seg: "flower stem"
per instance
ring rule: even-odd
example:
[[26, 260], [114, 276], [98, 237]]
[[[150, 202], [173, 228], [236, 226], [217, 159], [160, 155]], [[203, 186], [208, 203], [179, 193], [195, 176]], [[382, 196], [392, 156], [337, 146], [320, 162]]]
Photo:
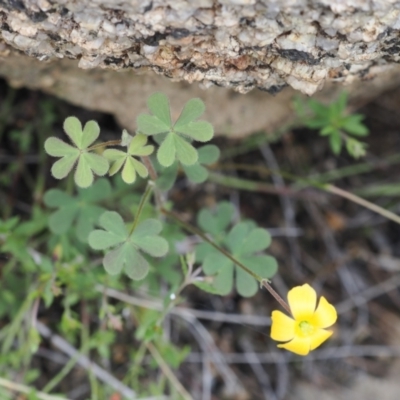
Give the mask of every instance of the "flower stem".
[[120, 145], [121, 144], [121, 140], [110, 140], [112, 141], [103, 142], [96, 144], [88, 148], [87, 150], [90, 151], [98, 148], [112, 146]]
[[289, 306], [279, 294], [273, 289], [268, 280], [264, 279], [261, 283], [278, 302], [291, 316], [292, 314]]
[[145, 205], [153, 190], [154, 185], [150, 182], [149, 181], [145, 192], [143, 195], [140, 201], [136, 215], [130, 231], [129, 236], [132, 234], [136, 227], [139, 221], [140, 217], [141, 214]]

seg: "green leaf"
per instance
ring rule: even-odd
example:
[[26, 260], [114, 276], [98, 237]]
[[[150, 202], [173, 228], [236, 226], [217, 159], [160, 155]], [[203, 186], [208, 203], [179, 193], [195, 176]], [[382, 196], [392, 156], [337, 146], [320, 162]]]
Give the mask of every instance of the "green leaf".
[[186, 125], [199, 117], [204, 113], [205, 109], [204, 103], [200, 98], [195, 98], [188, 101], [185, 105], [180, 116], [174, 126], [175, 130], [179, 130], [180, 127]]
[[168, 167], [172, 165], [175, 159], [175, 155], [176, 151], [175, 146], [175, 134], [171, 132], [171, 134], [170, 132], [162, 143], [157, 153], [157, 158], [160, 164], [165, 167]]
[[63, 127], [65, 132], [78, 149], [82, 149], [81, 145], [82, 131], [82, 125], [80, 121], [75, 117], [69, 117], [65, 119]]
[[208, 176], [208, 172], [207, 169], [197, 163], [189, 166], [185, 165], [182, 166], [185, 173], [190, 181], [196, 183], [201, 183], [207, 180]]
[[51, 172], [53, 176], [57, 179], [63, 179], [69, 174], [73, 167], [79, 157], [79, 155], [75, 156], [67, 156], [63, 157], [54, 163], [51, 169]]
[[214, 280], [213, 285], [220, 295], [225, 295], [229, 294], [232, 290], [233, 287], [234, 267], [232, 263], [231, 265], [227, 267], [222, 269], [214, 276]]
[[144, 164], [137, 160], [132, 157], [130, 157], [130, 161], [132, 164], [134, 168], [141, 178], [145, 178], [147, 177], [149, 173], [148, 170]]
[[256, 252], [264, 250], [270, 246], [271, 242], [271, 237], [269, 233], [265, 229], [257, 228], [249, 233], [245, 239], [240, 249], [240, 254], [247, 254]]
[[331, 108], [333, 111], [333, 116], [337, 117], [343, 115], [344, 112], [347, 105], [348, 96], [347, 92], [341, 92], [337, 101], [333, 103], [332, 102]]
[[214, 134], [214, 130], [212, 125], [205, 121], [196, 121], [198, 122], [193, 122], [174, 128], [175, 131], [185, 135], [197, 141], [204, 142], [211, 140]]
[[258, 275], [263, 278], [268, 279], [274, 276], [278, 269], [278, 265], [277, 261], [274, 257], [264, 254], [259, 255], [255, 255], [251, 256], [246, 255], [245, 257], [241, 258], [241, 261], [250, 269]]
[[253, 296], [257, 292], [259, 285], [257, 281], [249, 274], [240, 268], [236, 266], [236, 288], [239, 294], [244, 297], [249, 297]]
[[112, 190], [110, 183], [107, 179], [101, 178], [94, 183], [93, 186], [87, 189], [78, 188], [79, 197], [80, 197], [87, 202], [95, 203], [108, 198], [111, 196]]
[[58, 234], [62, 234], [68, 231], [71, 226], [73, 221], [78, 213], [77, 207], [72, 206], [63, 207], [58, 210], [51, 215], [48, 222], [50, 230], [54, 233]]
[[159, 189], [163, 191], [166, 191], [172, 188], [175, 182], [178, 172], [178, 161], [176, 161], [169, 167], [165, 168], [161, 168], [161, 171], [157, 180], [156, 179], [156, 184]]
[[103, 213], [99, 221], [99, 225], [107, 231], [115, 235], [125, 239], [128, 237], [128, 232], [126, 228], [125, 224], [121, 216], [116, 212], [110, 211], [106, 211], [108, 212]]
[[59, 139], [60, 138], [53, 137], [49, 137], [45, 142], [45, 151], [50, 155], [55, 157], [74, 156], [78, 157], [79, 155], [79, 151], [77, 148], [73, 147]]
[[[120, 273], [128, 262], [134, 262], [134, 256], [136, 255], [135, 250], [130, 244], [124, 242], [124, 244], [111, 251], [107, 252], [103, 260], [103, 265], [107, 273], [111, 275], [116, 275]], [[92, 234], [88, 237], [91, 238]], [[89, 243], [91, 243], [90, 238]]]
[[128, 263], [125, 268], [125, 272], [127, 276], [134, 280], [141, 280], [145, 278], [148, 273], [150, 266], [148, 262], [135, 248], [131, 247], [132, 253], [129, 258], [133, 261]]
[[137, 238], [141, 237], [150, 236], [156, 235], [160, 233], [162, 229], [162, 224], [159, 220], [155, 219], [147, 219], [139, 224], [135, 229], [132, 236], [133, 238]]
[[149, 108], [153, 115], [163, 122], [166, 126], [170, 127], [171, 125], [170, 108], [168, 98], [162, 93], [155, 93], [149, 97], [147, 103]]
[[48, 222], [50, 230], [54, 233], [59, 234], [66, 233], [72, 225], [75, 225], [75, 231], [78, 238], [81, 242], [86, 242], [88, 237], [89, 232], [93, 230], [94, 224], [98, 221], [99, 217], [104, 211], [104, 209], [94, 204], [109, 197], [111, 193], [111, 187], [108, 181], [104, 179], [99, 179], [93, 186], [87, 189], [79, 189], [77, 196], [73, 197], [57, 189], [52, 189], [45, 193], [44, 198], [44, 203], [49, 207], [55, 207], [59, 209], [51, 215]]
[[248, 234], [250, 230], [250, 228], [247, 222], [240, 222], [232, 228], [227, 237], [226, 241], [231, 251], [235, 253], [240, 249], [243, 242]]
[[146, 146], [148, 140], [147, 136], [146, 136], [142, 134], [136, 134], [131, 141], [129, 146], [128, 149], [128, 154], [132, 155], [141, 156], [146, 156], [150, 154], [151, 154], [154, 149], [154, 146]]
[[217, 206], [214, 213], [207, 209], [203, 209], [198, 213], [197, 221], [200, 227], [205, 231], [217, 236], [227, 228], [231, 222], [235, 210], [233, 205], [227, 202], [220, 202]]
[[160, 221], [153, 219], [147, 219], [138, 225], [131, 236], [132, 242], [145, 252], [154, 257], [161, 257], [165, 255], [168, 251], [169, 247], [168, 242], [163, 238], [156, 235], [162, 231], [162, 225]]
[[152, 153], [154, 149], [154, 146], [146, 146], [148, 138], [142, 134], [137, 134], [130, 142], [127, 152], [123, 152], [119, 150], [111, 149], [104, 151], [104, 156], [108, 159], [114, 161], [109, 172], [110, 176], [113, 175], [122, 168], [122, 178], [125, 183], [130, 184], [134, 183], [136, 180], [136, 175], [139, 174], [142, 178], [146, 178], [148, 175], [148, 171], [144, 164], [143, 164], [132, 156], [146, 156]]
[[98, 137], [100, 133], [100, 128], [96, 121], [91, 120], [93, 121], [88, 121], [85, 125], [83, 132], [83, 134], [81, 137], [81, 149], [85, 149], [91, 145]]
[[218, 252], [214, 250], [212, 253], [207, 254], [202, 265], [203, 272], [207, 275], [212, 275], [216, 274], [219, 270], [226, 268], [233, 264], [231, 260], [221, 253]]
[[211, 145], [206, 145], [199, 148], [198, 151], [198, 162], [201, 164], [210, 165], [214, 163], [219, 159], [220, 155], [220, 151], [218, 147], [210, 144]]
[[320, 134], [322, 136], [327, 136], [333, 134], [339, 134], [339, 132], [337, 128], [333, 126], [329, 125], [328, 125], [321, 129]]
[[58, 179], [66, 178], [77, 161], [77, 168], [74, 175], [75, 182], [80, 187], [86, 188], [92, 184], [94, 178], [93, 173], [100, 176], [104, 175], [109, 169], [108, 161], [98, 154], [89, 153], [88, 147], [98, 138], [100, 130], [98, 124], [94, 121], [87, 122], [83, 131], [80, 121], [75, 117], [68, 117], [64, 123], [64, 130], [71, 140], [76, 146], [75, 148], [63, 142], [57, 138], [52, 137], [47, 139], [45, 143], [45, 150], [49, 155], [62, 158], [53, 164], [51, 171], [54, 177]]
[[138, 131], [146, 135], [156, 135], [161, 133], [165, 133], [170, 131], [170, 126], [166, 124], [155, 116], [151, 116], [146, 114], [140, 114], [137, 118], [137, 123]]
[[340, 135], [338, 134], [333, 134], [329, 136], [329, 140], [331, 149], [335, 155], [336, 155], [340, 154], [342, 146], [342, 139]]
[[82, 188], [86, 188], [92, 185], [94, 178], [94, 176], [89, 164], [86, 154], [82, 154], [82, 155], [79, 159], [76, 171], [75, 172], [74, 178], [77, 185]]
[[[134, 159], [131, 157], [127, 157], [125, 160], [124, 166], [121, 174], [122, 178], [125, 183], [130, 184], [134, 183], [136, 179], [136, 171], [134, 163]], [[147, 173], [147, 168], [146, 171]]]
[[[196, 150], [192, 145], [182, 138], [176, 135], [175, 136], [175, 144], [176, 154], [178, 159], [182, 164], [187, 165], [192, 165], [196, 163], [198, 159], [198, 155]], [[160, 163], [162, 162], [159, 159]]]
[[56, 207], [67, 206], [70, 204], [72, 197], [66, 193], [58, 189], [50, 189], [50, 190], [46, 192], [43, 198], [45, 204], [49, 207]]
[[344, 121], [343, 125], [343, 129], [347, 131], [349, 133], [356, 136], [367, 136], [369, 132], [368, 128], [360, 121], [364, 118], [362, 115], [356, 114], [358, 115], [352, 115], [347, 117]]
[[120, 236], [114, 234], [103, 230], [95, 230], [90, 233], [88, 238], [89, 244], [93, 249], [98, 250], [104, 250], [110, 247], [112, 247], [126, 240]]
[[134, 242], [138, 247], [146, 253], [154, 257], [162, 257], [166, 255], [169, 249], [168, 242], [164, 238], [157, 236], [151, 236], [153, 237], [135, 238]]
[[145, 258], [141, 255], [139, 249], [155, 257], [160, 257], [164, 255], [168, 252], [168, 242], [157, 235], [162, 230], [162, 225], [158, 220], [150, 219], [141, 222], [130, 236], [122, 218], [118, 213], [109, 211], [102, 214], [99, 224], [106, 230], [94, 230], [89, 236], [89, 243], [92, 248], [101, 250], [119, 245], [115, 249], [107, 251], [102, 263], [109, 274], [119, 274], [122, 270], [131, 278], [137, 280], [143, 279], [149, 271], [149, 264]]
[[230, 223], [234, 212], [233, 206], [227, 202], [223, 202], [218, 205], [216, 212], [212, 213], [206, 209], [201, 210], [198, 215], [198, 223], [204, 230], [213, 234], [214, 241], [224, 248], [229, 248], [232, 255], [238, 262], [235, 266], [230, 259], [207, 243], [202, 243], [196, 247], [196, 258], [202, 265], [203, 273], [214, 277], [213, 286], [221, 295], [229, 293], [233, 285], [233, 272], [236, 271], [236, 287], [240, 295], [250, 297], [257, 291], [258, 283], [254, 277], [240, 267], [240, 263], [263, 278], [270, 278], [277, 272], [277, 262], [275, 258], [264, 254], [253, 254], [266, 249], [271, 243], [270, 234], [264, 229], [260, 228], [251, 220], [240, 222], [233, 227], [227, 235], [224, 231]]

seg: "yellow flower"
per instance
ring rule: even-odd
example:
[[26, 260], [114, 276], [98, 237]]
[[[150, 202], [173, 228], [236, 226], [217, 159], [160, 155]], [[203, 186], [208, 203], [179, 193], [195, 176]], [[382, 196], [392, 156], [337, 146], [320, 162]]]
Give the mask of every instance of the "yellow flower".
[[286, 349], [300, 355], [307, 355], [310, 351], [315, 349], [331, 336], [333, 332], [325, 329], [333, 325], [337, 319], [337, 313], [335, 308], [322, 296], [316, 308], [317, 298], [315, 290], [307, 284], [303, 284], [305, 285], [296, 287], [289, 291], [288, 296], [288, 301], [293, 318], [291, 318], [279, 311], [272, 311], [272, 317], [271, 338], [277, 341], [286, 342], [277, 346]]

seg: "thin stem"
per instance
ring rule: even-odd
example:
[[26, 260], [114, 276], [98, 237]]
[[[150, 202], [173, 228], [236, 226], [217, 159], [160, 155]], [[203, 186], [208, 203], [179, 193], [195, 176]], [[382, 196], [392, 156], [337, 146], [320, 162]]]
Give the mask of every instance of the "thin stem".
[[87, 149], [89, 151], [97, 149], [103, 147], [114, 146], [119, 145], [121, 144], [121, 140], [113, 140], [109, 141], [96, 144], [92, 146]]
[[[143, 162], [147, 169], [148, 169], [151, 180], [155, 183], [158, 178], [157, 172], [156, 171], [151, 160], [148, 156], [145, 156], [141, 158]], [[155, 185], [155, 192], [154, 190], [155, 196], [155, 200], [158, 207], [160, 209], [162, 208], [163, 202], [161, 194], [159, 189]]]
[[279, 303], [291, 316], [292, 314], [289, 306], [283, 299], [272, 287], [268, 281], [268, 280], [263, 279], [261, 283], [269, 292]]
[[[394, 213], [379, 206], [343, 189], [341, 189], [333, 185], [324, 183], [318, 182], [313, 179], [298, 177], [287, 172], [270, 170], [267, 168], [257, 166], [252, 169], [261, 173], [263, 172], [273, 174], [279, 174], [288, 179], [300, 183], [303, 185], [310, 186], [324, 191], [328, 193], [334, 194], [347, 199], [368, 209], [379, 214], [388, 219], [400, 224], [400, 217]], [[250, 181], [247, 185], [240, 182], [240, 188], [249, 190], [268, 191], [267, 186], [266, 189], [260, 181], [257, 186], [257, 182]], [[235, 166], [239, 169], [244, 169], [246, 166], [242, 164], [238, 164]], [[229, 169], [235, 165], [233, 164], [229, 164], [224, 167]], [[218, 176], [216, 173], [209, 176]], [[221, 182], [220, 178], [219, 182]]]
[[[5, 379], [4, 378], [0, 378], [0, 386], [1, 386], [11, 391], [27, 394], [31, 393], [33, 389], [31, 387], [13, 382]], [[66, 400], [66, 398], [57, 396], [49, 395], [45, 393], [41, 392], [35, 392], [35, 395], [38, 399], [43, 400]]]
[[188, 231], [200, 237], [229, 259], [235, 264], [241, 268], [249, 274], [259, 282], [262, 283], [263, 279], [262, 277], [252, 271], [235, 258], [228, 252], [217, 244], [211, 239], [207, 237], [204, 233], [197, 228], [189, 224], [181, 219], [178, 214], [173, 211], [166, 210], [164, 207], [160, 210], [164, 214], [172, 218], [182, 226]]
[[191, 396], [175, 376], [172, 371], [168, 365], [164, 360], [160, 354], [155, 346], [151, 343], [146, 343], [146, 346], [160, 367], [164, 374], [179, 393], [185, 400], [193, 400], [192, 396]]
[[364, 207], [381, 215], [386, 218], [391, 220], [399, 224], [400, 224], [400, 217], [394, 213], [381, 207], [362, 198], [356, 195], [339, 188], [333, 185], [327, 184], [329, 185], [324, 185], [324, 188], [327, 192], [335, 194], [347, 199]]
[[143, 158], [142, 156], [142, 160], [147, 169], [148, 169], [150, 177], [153, 181], [156, 181], [158, 177], [157, 173], [149, 157], [148, 156], [144, 156]]
[[139, 205], [135, 218], [130, 231], [129, 236], [132, 234], [136, 227], [139, 221], [140, 217], [140, 216], [147, 201], [153, 190], [154, 186], [155, 185], [149, 182], [146, 188], [146, 190], [141, 199]]

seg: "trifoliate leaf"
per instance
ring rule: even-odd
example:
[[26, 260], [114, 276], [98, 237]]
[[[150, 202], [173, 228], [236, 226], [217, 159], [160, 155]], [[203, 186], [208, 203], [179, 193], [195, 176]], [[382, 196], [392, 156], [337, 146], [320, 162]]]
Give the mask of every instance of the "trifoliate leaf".
[[157, 153], [157, 158], [161, 165], [165, 167], [171, 166], [176, 159], [185, 165], [191, 165], [195, 164], [198, 158], [197, 151], [188, 141], [194, 140], [204, 142], [212, 138], [214, 133], [212, 125], [204, 121], [195, 121], [204, 111], [204, 103], [199, 99], [192, 99], [187, 102], [180, 116], [174, 125], [171, 122], [169, 105], [167, 97], [160, 93], [156, 93], [148, 98], [148, 106], [153, 115], [148, 115], [142, 114], [138, 116], [137, 121], [138, 131], [146, 135], [161, 135], [165, 134], [161, 141], [160, 147]]
[[125, 183], [131, 184], [135, 182], [137, 173], [143, 178], [148, 177], [148, 171], [144, 164], [137, 160], [135, 157], [146, 156], [150, 155], [154, 151], [154, 146], [146, 145], [148, 138], [142, 134], [138, 134], [129, 141], [129, 145], [126, 152], [120, 150], [112, 149], [105, 150], [103, 154], [106, 158], [112, 162], [109, 172], [110, 176], [115, 175], [122, 167], [122, 178]]
[[81, 123], [76, 117], [68, 117], [64, 123], [64, 128], [65, 132], [76, 147], [71, 146], [57, 138], [53, 137], [48, 138], [45, 143], [45, 149], [48, 154], [55, 157], [61, 157], [61, 159], [55, 162], [51, 170], [53, 175], [57, 179], [61, 179], [66, 177], [70, 172], [76, 163], [78, 164], [74, 176], [75, 181], [78, 186], [84, 188], [89, 187], [93, 182], [94, 174], [102, 176], [107, 173], [109, 166], [107, 160], [99, 155], [91, 153], [88, 147], [98, 138], [100, 130], [98, 124], [94, 121], [87, 122], [83, 130]]
[[199, 213], [197, 217], [197, 221], [200, 227], [205, 231], [215, 236], [219, 235], [225, 231], [231, 222], [235, 211], [234, 207], [231, 203], [227, 202], [219, 202], [216, 208], [213, 212], [208, 209], [202, 209]]
[[100, 217], [99, 224], [104, 230], [95, 230], [89, 234], [89, 245], [94, 249], [113, 249], [107, 251], [103, 261], [103, 265], [107, 272], [113, 275], [118, 274], [123, 270], [131, 279], [138, 280], [143, 279], [147, 274], [150, 266], [147, 260], [141, 255], [140, 250], [154, 257], [163, 257], [168, 251], [168, 242], [157, 234], [163, 229], [161, 223], [157, 220], [149, 219], [139, 223], [131, 234], [128, 230], [122, 218], [117, 212], [106, 212]]
[[192, 165], [187, 165], [181, 164], [176, 160], [168, 167], [162, 167], [155, 157], [153, 163], [159, 174], [159, 176], [156, 182], [158, 188], [164, 191], [171, 189], [178, 175], [179, 166], [181, 165], [183, 171], [191, 182], [197, 183], [201, 183], [207, 180], [208, 176], [208, 170], [202, 165], [209, 165], [215, 162], [219, 158], [220, 152], [217, 146], [213, 145], [206, 145], [197, 149], [198, 155], [199, 157], [197, 162]]
[[106, 210], [95, 204], [107, 198], [111, 195], [111, 187], [108, 181], [104, 179], [99, 179], [94, 185], [86, 189], [78, 189], [78, 194], [74, 197], [58, 189], [52, 189], [46, 192], [44, 198], [44, 202], [48, 207], [59, 208], [49, 217], [49, 227], [52, 232], [56, 234], [61, 234], [65, 233], [74, 225], [76, 235], [81, 242], [86, 242], [89, 234], [93, 229], [94, 224], [97, 223], [99, 217]]
[[[267, 279], [273, 276], [277, 270], [277, 263], [275, 258], [262, 254], [255, 254], [267, 248], [271, 241], [269, 233], [265, 230], [257, 227], [253, 221], [244, 221], [234, 226], [227, 235], [225, 231], [231, 220], [234, 211], [231, 204], [226, 202], [218, 204], [217, 211], [214, 215], [209, 210], [201, 210], [198, 216], [199, 225], [208, 232], [213, 234], [215, 241], [229, 252], [239, 262], [259, 276]], [[196, 247], [196, 257], [202, 264], [202, 268], [204, 273], [213, 277], [213, 287], [221, 294], [228, 294], [232, 289], [234, 282], [234, 275], [236, 275], [236, 288], [239, 294], [246, 297], [254, 295], [258, 288], [259, 284], [255, 278], [238, 265], [234, 265], [233, 261], [207, 243], [202, 243]]]

